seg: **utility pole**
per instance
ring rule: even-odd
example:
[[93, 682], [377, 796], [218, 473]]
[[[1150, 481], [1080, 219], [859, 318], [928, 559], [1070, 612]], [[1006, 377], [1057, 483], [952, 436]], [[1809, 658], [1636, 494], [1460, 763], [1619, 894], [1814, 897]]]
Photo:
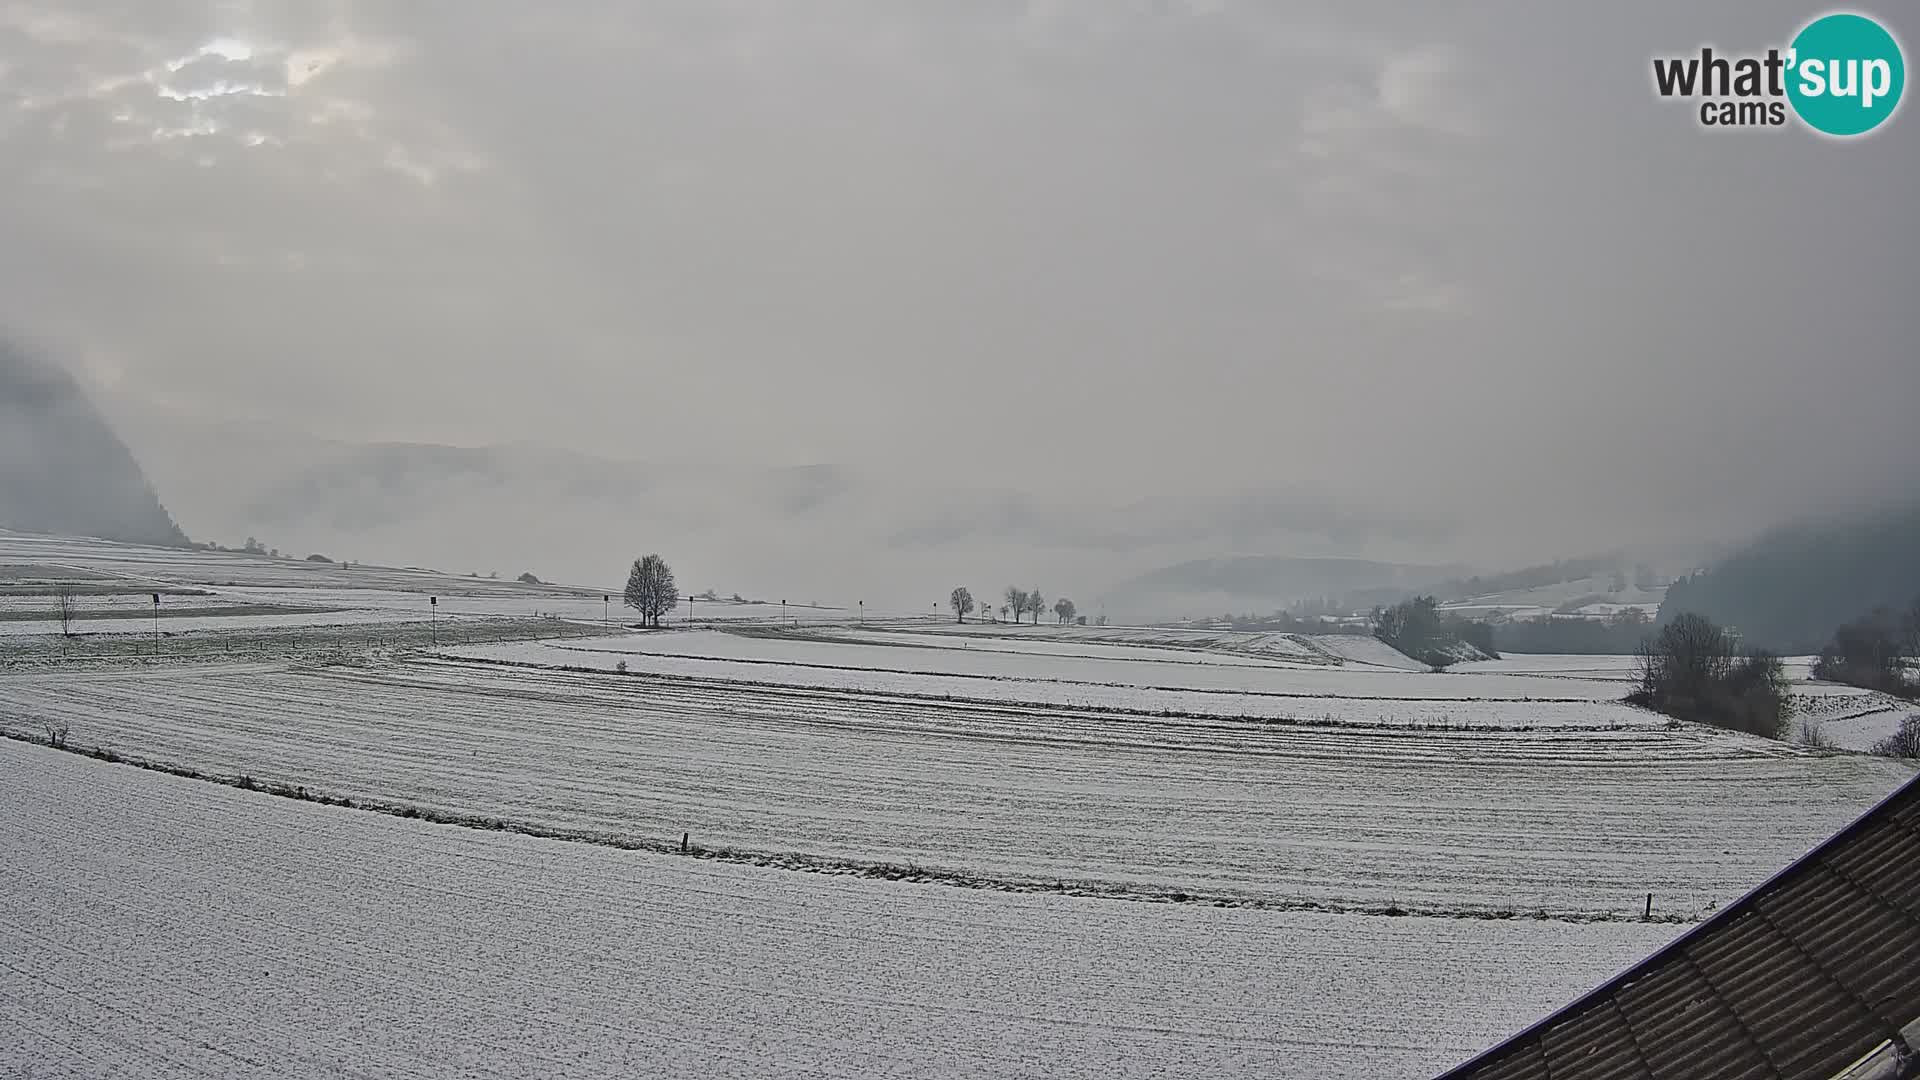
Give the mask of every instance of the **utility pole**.
[[781, 624], [783, 628], [787, 625], [786, 607], [786, 602], [783, 598], [781, 601]]
[[610, 631], [610, 595], [603, 594], [603, 628]]
[[151, 595], [152, 602], [155, 655], [158, 655], [160, 647], [159, 609], [160, 597], [158, 593], [154, 591]]
[[437, 596], [430, 596], [430, 637], [433, 647], [437, 648]]
[[692, 593], [687, 597], [688, 603], [687, 625], [690, 630], [693, 626], [694, 620], [694, 605], [696, 598]]
[[864, 599], [858, 601], [859, 607], [859, 621], [861, 625], [864, 625]]

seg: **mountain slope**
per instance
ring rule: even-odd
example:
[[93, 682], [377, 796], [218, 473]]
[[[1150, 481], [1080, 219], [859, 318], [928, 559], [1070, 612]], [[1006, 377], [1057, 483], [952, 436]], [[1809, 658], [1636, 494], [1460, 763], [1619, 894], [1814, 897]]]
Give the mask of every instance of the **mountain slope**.
[[1816, 652], [1838, 626], [1881, 605], [1902, 606], [1920, 595], [1920, 501], [1909, 505], [1833, 522], [1810, 522], [1772, 531], [1721, 560], [1709, 570], [1672, 583], [1659, 613], [1663, 623], [1684, 612], [1697, 612], [1740, 631], [1744, 644], [1790, 653]]
[[30, 354], [25, 348], [0, 337], [0, 526], [23, 531], [83, 535], [137, 542], [176, 545], [188, 542], [156, 495], [134, 457], [68, 373]]

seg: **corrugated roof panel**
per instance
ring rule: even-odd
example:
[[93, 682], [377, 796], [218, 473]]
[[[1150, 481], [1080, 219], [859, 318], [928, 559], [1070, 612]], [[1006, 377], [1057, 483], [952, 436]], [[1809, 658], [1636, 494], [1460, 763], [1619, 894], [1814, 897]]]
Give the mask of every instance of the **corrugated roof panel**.
[[1627, 972], [1513, 1038], [1443, 1076], [1444, 1080], [1830, 1080], [1902, 1030], [1920, 1025], [1920, 780], [1913, 780], [1857, 821], [1746, 896]]
[[1635, 1039], [1617, 1009], [1597, 1009], [1590, 1011], [1543, 1035], [1542, 1050], [1556, 1080], [1650, 1080], [1650, 1073], [1644, 1064]]

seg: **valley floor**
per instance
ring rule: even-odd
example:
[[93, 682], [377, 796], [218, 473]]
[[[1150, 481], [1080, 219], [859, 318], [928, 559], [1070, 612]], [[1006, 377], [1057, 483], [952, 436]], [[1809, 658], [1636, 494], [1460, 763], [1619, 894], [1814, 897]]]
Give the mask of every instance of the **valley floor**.
[[[1632, 658], [1521, 657], [1429, 674], [1367, 639], [1122, 627], [988, 625], [702, 601], [703, 630], [620, 633], [601, 591], [0, 533], [0, 790], [0, 1077], [1216, 1076], [1427, 1077], [1527, 1025], [1745, 893], [1913, 776], [1913, 764], [1676, 723], [1623, 704]], [[1868, 745], [1906, 706], [1794, 675], [1800, 742]], [[155, 766], [153, 771], [48, 748], [42, 742]], [[72, 626], [57, 622], [59, 596], [75, 589]]]

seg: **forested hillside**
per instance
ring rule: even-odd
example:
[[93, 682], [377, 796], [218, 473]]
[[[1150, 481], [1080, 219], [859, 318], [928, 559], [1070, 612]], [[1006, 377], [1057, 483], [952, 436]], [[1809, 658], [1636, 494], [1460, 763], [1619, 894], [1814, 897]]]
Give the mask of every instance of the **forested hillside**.
[[1769, 532], [1705, 571], [1672, 583], [1659, 613], [1662, 624], [1685, 612], [1700, 613], [1739, 632], [1743, 645], [1790, 653], [1817, 653], [1838, 626], [1879, 606], [1899, 606], [1920, 593], [1920, 502], [1841, 521], [1806, 523]]

